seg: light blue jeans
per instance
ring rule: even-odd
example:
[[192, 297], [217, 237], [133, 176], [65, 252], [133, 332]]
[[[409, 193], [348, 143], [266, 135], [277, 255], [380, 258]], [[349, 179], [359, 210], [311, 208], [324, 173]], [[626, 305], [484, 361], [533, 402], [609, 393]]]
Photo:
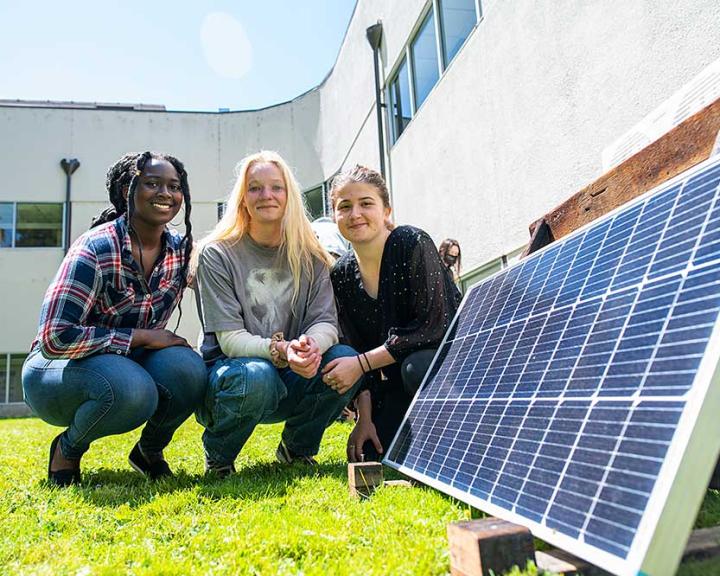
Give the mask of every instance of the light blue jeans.
[[168, 445], [175, 431], [197, 408], [205, 394], [207, 382], [207, 372], [201, 357], [189, 347], [176, 346], [158, 350], [134, 349], [129, 356], [110, 354], [97, 354], [77, 360], [48, 360], [37, 351], [30, 353], [23, 366], [22, 379], [26, 402], [37, 416], [50, 424], [67, 427], [60, 440], [61, 451], [66, 458], [79, 458], [86, 452], [93, 441], [106, 436], [128, 432], [146, 423], [139, 440], [142, 450], [147, 453], [158, 453]]
[[205, 403], [197, 413], [197, 419], [206, 429], [202, 436], [207, 459], [215, 465], [232, 464], [258, 424], [286, 421], [281, 440], [295, 455], [312, 456], [317, 454], [324, 431], [354, 396], [360, 381], [342, 395], [322, 382], [322, 368], [333, 359], [358, 354], [351, 347], [339, 344], [332, 347], [323, 355], [320, 369], [315, 377], [308, 379], [301, 377], [288, 368], [277, 369], [268, 360], [257, 358], [236, 358], [219, 360], [209, 370], [209, 381]]

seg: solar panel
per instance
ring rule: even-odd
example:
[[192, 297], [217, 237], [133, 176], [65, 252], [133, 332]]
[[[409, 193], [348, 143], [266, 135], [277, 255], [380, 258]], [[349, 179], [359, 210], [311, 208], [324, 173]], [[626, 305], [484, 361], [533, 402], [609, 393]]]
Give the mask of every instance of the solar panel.
[[470, 289], [385, 458], [384, 463], [487, 512], [529, 527], [534, 534], [618, 575], [668, 573], [677, 564], [720, 449], [720, 332], [718, 318], [720, 303], [720, 157], [715, 157]]

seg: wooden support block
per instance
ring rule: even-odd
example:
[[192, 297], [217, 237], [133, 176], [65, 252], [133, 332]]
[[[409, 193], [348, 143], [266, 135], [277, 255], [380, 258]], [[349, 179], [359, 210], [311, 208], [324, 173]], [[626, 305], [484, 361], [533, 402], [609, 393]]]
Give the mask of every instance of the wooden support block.
[[[574, 556], [570, 553], [559, 549], [552, 549], [544, 552], [536, 551], [536, 564], [539, 569], [565, 576], [573, 576], [582, 574], [582, 576], [610, 576], [610, 574], [602, 569]], [[699, 561], [720, 556], [720, 526], [696, 530], [691, 533], [682, 557], [682, 563]]]
[[688, 540], [682, 559], [683, 562], [700, 560], [720, 556], [720, 526], [709, 528], [697, 529], [692, 532]]
[[540, 551], [536, 551], [536, 564], [539, 570], [550, 572], [563, 576], [611, 576], [609, 573], [563, 550], [557, 549], [553, 549], [544, 552]]
[[378, 462], [363, 462], [359, 463], [352, 463], [348, 464], [348, 478], [350, 494], [354, 497], [368, 497], [377, 487], [382, 486], [384, 481], [382, 464]]
[[384, 482], [384, 486], [397, 487], [412, 487], [413, 485], [412, 481], [406, 480], [401, 479], [399, 480], [389, 480]]
[[455, 576], [490, 576], [491, 571], [495, 574], [501, 574], [516, 565], [523, 569], [529, 560], [535, 560], [534, 543], [531, 533], [527, 528], [496, 518], [484, 518], [486, 519], [456, 522], [448, 525], [448, 533], [451, 567], [451, 574]]

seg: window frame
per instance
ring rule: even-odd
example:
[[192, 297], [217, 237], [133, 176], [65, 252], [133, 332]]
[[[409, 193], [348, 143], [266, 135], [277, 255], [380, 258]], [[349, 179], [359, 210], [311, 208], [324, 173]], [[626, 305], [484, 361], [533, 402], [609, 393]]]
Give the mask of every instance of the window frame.
[[[328, 181], [324, 181], [312, 186], [308, 187], [303, 190], [301, 194], [305, 208], [312, 220], [313, 221], [318, 218], [330, 216], [329, 203], [329, 186]], [[319, 188], [321, 189], [321, 193], [323, 212], [320, 216], [315, 216], [310, 213], [306, 199], [306, 195], [311, 192], [315, 191]]]
[[399, 84], [400, 72], [406, 64], [408, 87], [409, 123], [415, 115], [415, 103], [413, 85], [411, 81], [411, 68], [412, 64], [410, 61], [409, 46], [406, 46], [403, 52], [403, 56], [399, 61], [386, 89], [387, 91], [387, 99], [389, 103], [388, 110], [388, 119], [391, 129], [392, 146], [399, 139], [405, 130], [406, 126], [398, 133], [399, 118], [404, 118], [402, 106], [400, 108], [400, 117], [396, 116], [394, 110], [395, 100], [400, 92]]
[[[445, 39], [442, 28], [440, 6], [440, 0], [427, 0], [420, 12], [403, 46], [398, 52], [395, 62], [385, 77], [383, 90], [386, 102], [385, 109], [385, 121], [388, 128], [388, 134], [390, 142], [389, 148], [393, 148], [419, 111], [415, 101], [415, 73], [412, 54], [412, 46], [429, 12], [433, 12], [434, 20], [437, 61], [439, 72], [438, 79], [427, 94], [423, 103], [428, 99], [435, 88], [443, 78], [447, 70], [483, 20], [482, 5], [482, 0], [474, 0], [475, 16], [475, 22], [464, 41], [451, 61], [446, 64], [444, 54]], [[400, 134], [397, 134], [397, 126], [393, 109], [392, 89], [399, 75], [403, 62], [407, 62], [410, 106], [410, 119]]]
[[[409, 59], [409, 80], [412, 103], [412, 119], [439, 81], [444, 71], [441, 58], [440, 48], [442, 44], [442, 40], [439, 35], [440, 31], [438, 27], [439, 20], [437, 8], [438, 0], [433, 0], [428, 5], [419, 21], [407, 46], [407, 51]], [[415, 59], [415, 45], [419, 38], [421, 32], [424, 28], [426, 21], [431, 16], [435, 37], [435, 53], [437, 69], [437, 78], [425, 96], [418, 108], [417, 101], [417, 93], [418, 88], [416, 80]]]
[[[11, 240], [11, 245], [7, 246], [0, 246], [0, 250], [36, 250], [59, 249], [66, 249], [65, 243], [67, 219], [67, 203], [63, 202], [33, 201], [34, 202], [22, 201], [0, 201], [0, 204], [7, 204], [12, 205], [12, 227], [10, 228]], [[16, 246], [18, 207], [19, 204], [31, 204], [35, 205], [39, 204], [56, 205], [62, 206], [61, 217], [60, 237], [61, 241], [59, 245], [53, 246]]]
[[475, 23], [451, 59], [445, 63], [446, 45], [446, 38], [443, 32], [443, 14], [441, 8], [442, 0], [431, 0], [435, 6], [435, 12], [438, 17], [436, 20], [437, 34], [439, 39], [438, 43], [439, 59], [442, 68], [441, 77], [448, 68], [462, 50], [468, 40], [474, 31], [483, 19], [482, 11], [481, 0], [474, 0], [475, 16]]
[[2, 387], [2, 392], [0, 395], [0, 405], [15, 405], [24, 404], [24, 391], [21, 385], [21, 391], [23, 396], [22, 400], [10, 402], [10, 387], [11, 361], [13, 356], [22, 356], [24, 362], [28, 355], [28, 353], [22, 352], [8, 352], [6, 353], [0, 353], [0, 357], [4, 360], [5, 364], [4, 375], [4, 384]]

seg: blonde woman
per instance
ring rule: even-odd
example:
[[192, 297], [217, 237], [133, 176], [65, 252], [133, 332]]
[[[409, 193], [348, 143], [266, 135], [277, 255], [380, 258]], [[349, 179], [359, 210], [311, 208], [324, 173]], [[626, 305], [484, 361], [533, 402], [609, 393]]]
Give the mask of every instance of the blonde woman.
[[357, 383], [339, 393], [334, 381], [323, 382], [321, 368], [331, 360], [356, 354], [350, 347], [338, 344], [337, 318], [328, 268], [332, 260], [316, 238], [305, 212], [298, 184], [284, 160], [275, 152], [264, 151], [247, 157], [238, 165], [237, 176], [224, 216], [209, 236], [201, 242], [197, 267], [197, 290], [204, 337], [201, 350], [209, 372], [209, 385], [205, 403], [198, 413], [198, 419], [206, 428], [203, 437], [207, 470], [223, 476], [234, 472], [234, 461], [258, 423], [286, 422], [275, 457], [284, 464], [298, 462], [313, 464], [325, 429], [353, 396]]

